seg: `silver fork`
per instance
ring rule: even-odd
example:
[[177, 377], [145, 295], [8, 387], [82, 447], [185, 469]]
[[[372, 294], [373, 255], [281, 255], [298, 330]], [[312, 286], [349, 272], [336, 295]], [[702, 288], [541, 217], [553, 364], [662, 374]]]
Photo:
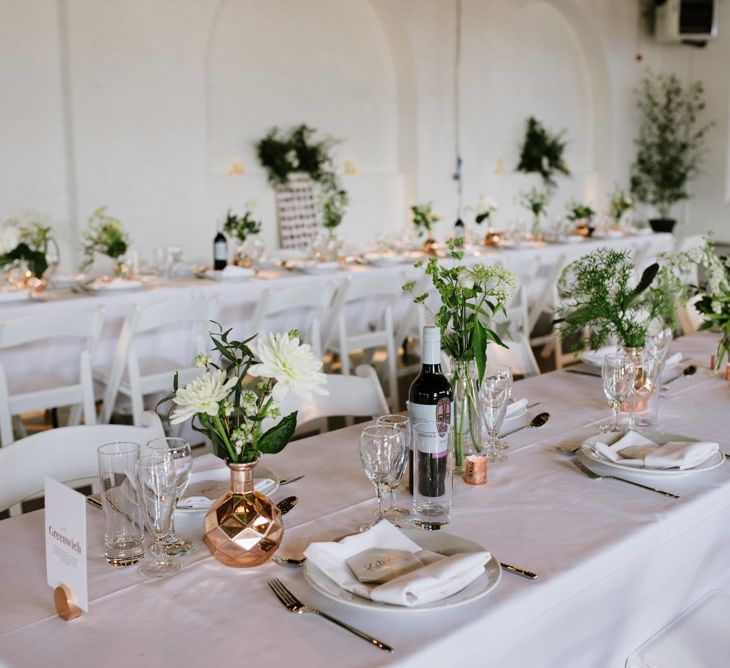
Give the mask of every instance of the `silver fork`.
[[378, 648], [388, 652], [393, 652], [393, 648], [385, 644], [364, 632], [321, 611], [307, 606], [297, 599], [291, 591], [278, 579], [273, 579], [267, 583], [277, 597], [288, 611], [296, 613], [312, 613], [326, 619], [347, 630]]
[[605, 479], [610, 479], [623, 482], [675, 499], [680, 499], [679, 496], [662, 490], [651, 487], [623, 478], [611, 475], [600, 475], [586, 466], [576, 459], [572, 460], [573, 465], [590, 478], [598, 480]]

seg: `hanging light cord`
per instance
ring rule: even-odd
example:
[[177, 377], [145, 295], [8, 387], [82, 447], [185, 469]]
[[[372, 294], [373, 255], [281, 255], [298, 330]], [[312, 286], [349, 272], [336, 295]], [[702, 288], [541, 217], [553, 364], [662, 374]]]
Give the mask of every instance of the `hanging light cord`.
[[456, 182], [457, 186], [457, 209], [456, 216], [457, 220], [461, 219], [463, 199], [462, 162], [460, 143], [460, 73], [462, 30], [462, 0], [455, 0], [455, 42], [454, 65], [453, 92], [454, 134], [454, 146], [455, 168], [453, 178]]

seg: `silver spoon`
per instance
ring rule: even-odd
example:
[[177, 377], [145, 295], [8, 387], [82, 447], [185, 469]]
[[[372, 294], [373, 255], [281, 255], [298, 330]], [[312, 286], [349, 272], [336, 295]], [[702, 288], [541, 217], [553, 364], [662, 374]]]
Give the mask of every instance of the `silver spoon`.
[[284, 479], [279, 481], [280, 486], [290, 484], [299, 480], [303, 478], [305, 474], [301, 474], [301, 475], [288, 479]]
[[282, 515], [286, 514], [295, 507], [299, 500], [297, 496], [288, 496], [276, 504]]
[[694, 365], [689, 365], [685, 367], [680, 375], [674, 377], [662, 384], [662, 388], [661, 393], [663, 395], [667, 392], [666, 387], [668, 385], [682, 377], [694, 375], [697, 371], [697, 367]]
[[529, 423], [511, 431], [501, 435], [501, 437], [505, 437], [515, 433], [529, 427], [536, 429], [541, 427], [549, 421], [551, 415], [547, 412], [541, 412], [533, 417]]

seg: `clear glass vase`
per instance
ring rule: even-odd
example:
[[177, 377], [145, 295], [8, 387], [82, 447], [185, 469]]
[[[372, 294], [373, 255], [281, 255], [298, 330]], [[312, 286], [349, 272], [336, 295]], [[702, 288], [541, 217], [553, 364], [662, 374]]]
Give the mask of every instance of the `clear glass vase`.
[[624, 352], [634, 361], [635, 373], [634, 389], [632, 393], [620, 409], [627, 414], [629, 419], [628, 428], [655, 426], [657, 423], [660, 393], [660, 381], [663, 368], [663, 361], [657, 358], [644, 348], [624, 347]]
[[481, 451], [479, 439], [479, 414], [477, 373], [476, 364], [473, 362], [454, 360], [451, 382], [452, 386], [454, 403], [453, 411], [455, 471], [461, 475], [464, 471], [464, 461], [467, 456]]

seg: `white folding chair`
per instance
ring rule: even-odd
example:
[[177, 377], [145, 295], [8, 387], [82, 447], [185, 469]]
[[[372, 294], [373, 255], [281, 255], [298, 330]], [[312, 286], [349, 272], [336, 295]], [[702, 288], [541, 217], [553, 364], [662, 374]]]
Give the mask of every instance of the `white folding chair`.
[[[519, 279], [519, 284], [510, 303], [505, 308], [506, 314], [496, 314], [494, 321], [501, 338], [510, 348], [504, 348], [492, 342], [487, 345], [487, 358], [490, 363], [500, 364], [510, 367], [514, 375], [532, 376], [540, 374], [540, 369], [531, 347], [529, 338], [528, 295], [529, 282], [536, 277], [539, 267], [522, 265], [517, 269], [512, 269]], [[509, 335], [501, 336], [506, 331]]]
[[[325, 349], [334, 351], [340, 356], [342, 373], [349, 376], [351, 366], [349, 354], [357, 350], [365, 350], [368, 354], [378, 347], [385, 347], [387, 355], [387, 370], [389, 393], [388, 399], [392, 410], [397, 411], [399, 407], [397, 376], [397, 362], [395, 348], [395, 334], [393, 324], [393, 306], [402, 293], [402, 279], [394, 279], [392, 275], [380, 276], [369, 276], [365, 275], [354, 281], [349, 277], [341, 283], [336, 292], [332, 312], [332, 323]], [[347, 320], [348, 310], [354, 308], [359, 301], [362, 308], [366, 308], [368, 300], [375, 302], [379, 315], [376, 321], [370, 322], [368, 331], [356, 334], [350, 331]]]
[[39, 495], [43, 491], [45, 475], [65, 483], [89, 484], [98, 482], [98, 465], [97, 450], [100, 445], [115, 441], [130, 441], [143, 445], [152, 439], [165, 436], [159, 418], [153, 413], [145, 413], [141, 418], [142, 426], [137, 427], [122, 425], [89, 425], [57, 428], [41, 432], [19, 440], [0, 450], [0, 511], [11, 509], [11, 514], [15, 514], [15, 510], [22, 501]]
[[[129, 313], [122, 328], [113, 363], [110, 369], [94, 368], [94, 377], [105, 386], [101, 419], [106, 424], [111, 418], [119, 394], [131, 400], [133, 423], [139, 426], [144, 410], [144, 396], [169, 392], [172, 388], [172, 379], [176, 370], [179, 375], [179, 386], [183, 386], [202, 372], [193, 365], [181, 368], [175, 361], [156, 356], [144, 357], [138, 353], [135, 344], [136, 337], [147, 332], [165, 327], [180, 326], [175, 335], [187, 336], [191, 329], [194, 353], [209, 352], [208, 333], [211, 320], [215, 320], [220, 297], [209, 298], [194, 298], [145, 306], [135, 306]], [[184, 325], [189, 327], [187, 333], [181, 329]]]
[[313, 422], [331, 417], [377, 417], [390, 411], [375, 370], [370, 365], [359, 365], [355, 371], [356, 376], [335, 374], [327, 374], [327, 395], [314, 394], [311, 402], [303, 402], [293, 393], [288, 394], [280, 406], [281, 414], [286, 415], [296, 410], [298, 411], [298, 429]]
[[[0, 321], [0, 351], [6, 349], [42, 341], [49, 341], [49, 346], [60, 339], [80, 339], [84, 349], [73, 351], [74, 359], [78, 359], [78, 382], [69, 382], [53, 370], [40, 373], [7, 376], [0, 357], [0, 444], [6, 446], [13, 442], [12, 417], [25, 412], [67, 406], [72, 406], [69, 421], [70, 425], [79, 424], [82, 410], [86, 425], [96, 424], [96, 415], [91, 364], [101, 331], [103, 308], [99, 307], [91, 311], [32, 316], [27, 318]], [[58, 359], [58, 366], [63, 366], [63, 360]]]
[[322, 358], [321, 329], [323, 320], [332, 301], [333, 287], [332, 283], [327, 283], [324, 287], [314, 288], [310, 286], [294, 287], [283, 289], [274, 289], [268, 288], [263, 291], [255, 309], [250, 328], [251, 334], [269, 331], [281, 331], [280, 327], [267, 327], [267, 320], [272, 319], [281, 314], [287, 312], [289, 322], [294, 311], [298, 313], [305, 324], [300, 329], [303, 341], [310, 344], [313, 353], [318, 357]]

